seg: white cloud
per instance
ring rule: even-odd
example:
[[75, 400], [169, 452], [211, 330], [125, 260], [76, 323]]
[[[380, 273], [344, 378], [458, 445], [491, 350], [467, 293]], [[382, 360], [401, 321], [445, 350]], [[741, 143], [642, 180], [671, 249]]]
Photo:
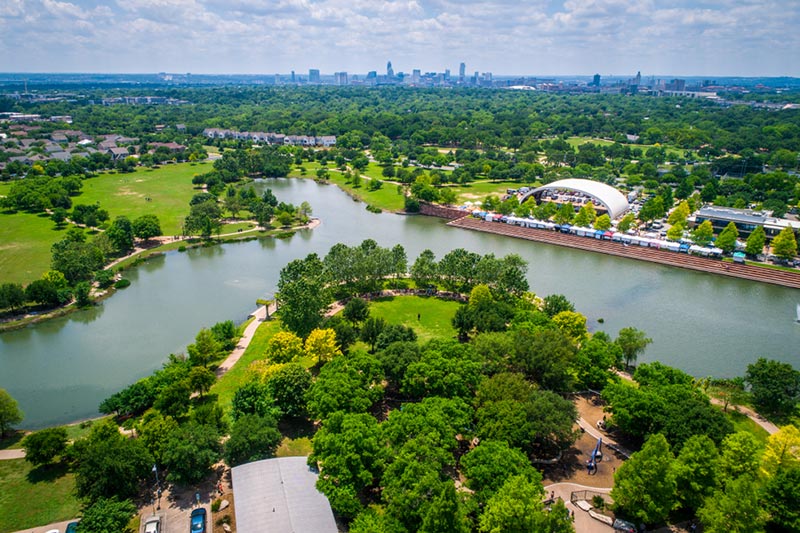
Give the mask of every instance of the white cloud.
[[677, 74], [800, 74], [796, 58], [800, 56], [800, 2], [789, 0], [467, 0], [119, 0], [0, 0], [0, 45], [6, 70], [251, 72], [259, 73], [320, 68], [325, 72], [381, 70], [387, 59], [393, 59], [396, 70], [457, 68], [459, 62], [466, 61], [470, 70], [535, 74], [651, 72]]

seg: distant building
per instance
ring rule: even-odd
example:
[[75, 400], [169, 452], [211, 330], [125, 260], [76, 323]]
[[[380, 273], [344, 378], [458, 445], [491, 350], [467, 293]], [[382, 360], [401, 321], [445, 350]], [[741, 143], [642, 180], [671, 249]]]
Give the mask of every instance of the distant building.
[[600, 84], [601, 78], [600, 74], [595, 74], [593, 77], [592, 85], [596, 87], [600, 87]]
[[771, 239], [787, 227], [791, 227], [796, 233], [800, 228], [800, 222], [771, 216], [770, 212], [714, 206], [704, 206], [688, 219], [692, 228], [707, 220], [710, 221], [716, 233], [723, 230], [732, 221], [739, 231], [740, 237], [745, 239], [759, 226], [763, 227], [768, 238]]
[[463, 83], [465, 80], [465, 76], [466, 66], [464, 62], [461, 62], [459, 68], [459, 81]]
[[319, 84], [320, 82], [320, 71], [317, 69], [309, 69], [309, 83], [315, 84]]
[[294, 69], [293, 71], [292, 69], [290, 77], [291, 83], [296, 83], [296, 77]]
[[348, 85], [348, 76], [347, 72], [335, 72], [334, 77], [335, 85], [340, 86], [344, 86]]
[[667, 91], [685, 91], [686, 87], [686, 80], [680, 79], [673, 79], [664, 86]]
[[421, 70], [419, 69], [413, 69], [412, 74], [411, 82], [414, 84], [418, 84], [420, 82], [421, 76]]
[[391, 79], [392, 78], [394, 77], [394, 72], [391, 61], [387, 61], [386, 73], [387, 77]]

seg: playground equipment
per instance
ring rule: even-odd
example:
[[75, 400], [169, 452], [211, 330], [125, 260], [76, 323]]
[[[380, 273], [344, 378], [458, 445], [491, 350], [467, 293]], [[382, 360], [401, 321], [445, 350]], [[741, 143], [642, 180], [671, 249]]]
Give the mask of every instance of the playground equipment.
[[595, 447], [590, 456], [590, 458], [587, 462], [587, 469], [589, 474], [597, 473], [597, 462], [602, 460], [602, 438], [603, 437], [599, 438]]

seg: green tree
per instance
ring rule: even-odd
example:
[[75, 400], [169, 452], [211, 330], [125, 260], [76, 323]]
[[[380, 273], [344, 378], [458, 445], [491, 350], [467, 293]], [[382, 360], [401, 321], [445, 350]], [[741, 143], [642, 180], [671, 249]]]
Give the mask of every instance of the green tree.
[[331, 329], [314, 329], [307, 337], [304, 347], [306, 355], [312, 359], [315, 363], [323, 364], [332, 360], [336, 357], [343, 354], [337, 345], [335, 331]]
[[267, 385], [257, 381], [249, 381], [237, 389], [232, 400], [231, 415], [234, 421], [243, 416], [253, 414], [261, 416], [266, 416], [273, 413], [274, 406]]
[[575, 311], [574, 304], [567, 299], [566, 296], [559, 294], [552, 294], [547, 296], [543, 300], [543, 304], [542, 311], [546, 313], [551, 318], [560, 312], [569, 311]]
[[370, 351], [374, 352], [376, 343], [379, 336], [386, 326], [386, 321], [381, 317], [369, 317], [363, 323], [360, 334], [361, 340], [370, 345]]
[[132, 224], [133, 232], [136, 237], [141, 239], [148, 240], [152, 238], [163, 234], [158, 217], [152, 214], [146, 214], [135, 219]]
[[276, 372], [269, 376], [266, 382], [267, 390], [275, 405], [281, 412], [282, 416], [296, 418], [306, 416], [306, 401], [305, 396], [312, 383], [312, 376], [300, 363], [290, 363], [285, 365]]
[[273, 418], [254, 415], [246, 415], [237, 419], [232, 426], [230, 437], [224, 444], [224, 456], [227, 463], [232, 467], [249, 462], [274, 457], [277, 449], [280, 444], [282, 437]]
[[419, 532], [424, 533], [469, 533], [470, 529], [463, 506], [456, 492], [454, 484], [446, 482], [441, 485], [441, 489], [432, 499], [425, 512]]
[[764, 488], [763, 501], [763, 507], [769, 514], [768, 531], [778, 531], [785, 532], [800, 531], [800, 509], [797, 504], [800, 499], [800, 468], [795, 466], [791, 468], [777, 471], [776, 475], [768, 479]]
[[574, 225], [584, 227], [590, 227], [596, 219], [596, 212], [593, 203], [589, 202], [582, 206], [579, 211], [574, 220]]
[[57, 456], [61, 456], [67, 448], [67, 433], [65, 428], [61, 427], [54, 427], [41, 430], [26, 436], [22, 442], [22, 446], [25, 451], [25, 459], [35, 466], [43, 465], [51, 463]]
[[219, 435], [215, 427], [207, 425], [201, 425], [194, 422], [189, 422], [174, 429], [170, 434], [163, 452], [163, 461], [169, 472], [167, 480], [184, 485], [196, 484], [208, 475], [213, 465], [219, 460], [221, 453], [221, 446], [219, 440]]
[[52, 257], [51, 261], [52, 269], [63, 273], [67, 281], [72, 284], [82, 281], [87, 281], [91, 279], [94, 272], [102, 268], [105, 261], [105, 257], [99, 248], [91, 243], [79, 242], [65, 239], [56, 243], [51, 247]]
[[762, 447], [758, 440], [751, 433], [744, 431], [738, 431], [725, 437], [720, 447], [720, 453], [717, 464], [717, 474], [721, 486], [725, 486], [731, 481], [743, 476], [755, 479], [759, 471], [760, 461], [762, 453]]
[[639, 212], [639, 219], [646, 222], [661, 218], [666, 214], [666, 208], [664, 203], [664, 199], [660, 196], [655, 196], [655, 197], [648, 199], [644, 204]]
[[150, 478], [153, 459], [141, 441], [123, 436], [116, 425], [110, 420], [94, 425], [88, 437], [77, 441], [71, 449], [76, 461], [76, 488], [78, 495], [91, 503], [101, 498], [132, 498], [138, 494], [140, 483], [145, 479]]
[[517, 475], [507, 479], [501, 488], [487, 503], [479, 520], [479, 531], [490, 533], [524, 533], [529, 532], [566, 533], [574, 532], [574, 528], [567, 509], [563, 503], [554, 505], [549, 513], [545, 511], [542, 502], [544, 498], [544, 490], [540, 481], [533, 480], [523, 475]]
[[694, 435], [685, 442], [673, 465], [676, 482], [677, 494], [681, 508], [694, 512], [701, 506], [706, 498], [712, 495], [716, 485], [716, 463], [718, 456], [717, 448], [712, 440], [707, 435]]
[[636, 361], [650, 343], [652, 343], [652, 339], [648, 338], [644, 332], [635, 328], [629, 327], [621, 329], [615, 342], [620, 346], [626, 365], [629, 366]]
[[438, 265], [436, 261], [434, 253], [430, 250], [426, 249], [418, 256], [411, 268], [411, 276], [418, 288], [426, 288], [436, 283], [438, 279]]
[[800, 372], [787, 363], [759, 358], [756, 362], [748, 365], [744, 380], [749, 384], [755, 409], [764, 415], [781, 419], [788, 417], [794, 412], [800, 397]]
[[127, 499], [119, 500], [114, 497], [112, 498], [100, 498], [87, 506], [83, 509], [82, 516], [77, 528], [77, 533], [116, 533], [125, 530], [132, 518], [136, 514], [137, 509], [133, 502]]
[[0, 287], [0, 309], [8, 309], [15, 310], [20, 308], [24, 305], [26, 298], [25, 291], [21, 284], [15, 283], [3, 283]]
[[201, 398], [204, 393], [208, 392], [216, 381], [216, 374], [206, 367], [193, 367], [190, 371], [188, 379], [190, 388], [193, 391], [198, 392]]
[[336, 412], [327, 418], [312, 440], [312, 453], [308, 459], [308, 464], [319, 467], [321, 473], [317, 482], [317, 488], [329, 498], [333, 510], [342, 516], [353, 517], [362, 509], [361, 499], [369, 489], [375, 487], [383, 472], [387, 452], [377, 420], [369, 414]]
[[171, 416], [166, 416], [154, 409], [149, 409], [142, 417], [137, 425], [138, 437], [142, 442], [158, 464], [163, 464], [163, 454], [166, 447], [170, 433], [179, 425]]
[[647, 524], [658, 524], [665, 520], [673, 507], [676, 497], [676, 484], [674, 471], [672, 466], [674, 459], [668, 443], [663, 435], [655, 434], [648, 439], [640, 451], [633, 454], [614, 474], [614, 486], [611, 493], [616, 509], [624, 516], [628, 516]]
[[17, 401], [4, 389], [0, 388], [0, 438], [4, 438], [9, 430], [15, 425], [22, 421], [24, 416], [18, 405]]
[[632, 213], [628, 213], [622, 218], [618, 224], [618, 230], [623, 233], [628, 231], [632, 227], [635, 222], [635, 215]]
[[776, 256], [782, 259], [789, 260], [793, 259], [797, 254], [797, 242], [794, 230], [790, 227], [785, 228], [771, 240], [772, 253]]
[[751, 256], [756, 256], [763, 253], [764, 246], [766, 243], [766, 235], [763, 226], [757, 226], [747, 239], [746, 242], [745, 252]]
[[353, 323], [357, 324], [366, 320], [369, 315], [369, 303], [362, 298], [356, 298], [349, 300], [342, 311], [344, 318]]
[[711, 242], [713, 237], [713, 226], [709, 220], [705, 220], [692, 231], [692, 240], [697, 244], [701, 246], [705, 246]]
[[281, 364], [297, 360], [304, 355], [303, 342], [301, 338], [289, 331], [280, 331], [271, 337], [268, 342], [266, 352], [272, 362]]
[[123, 216], [117, 216], [106, 232], [109, 238], [117, 251], [121, 253], [125, 253], [133, 249], [134, 243], [134, 232], [133, 225], [127, 217]]
[[191, 405], [191, 396], [192, 390], [188, 379], [181, 379], [165, 385], [160, 391], [153, 404], [153, 406], [165, 415], [171, 416], [175, 418], [180, 418], [188, 412]]
[[575, 215], [574, 207], [571, 203], [561, 204], [556, 213], [555, 212], [554, 221], [558, 224], [566, 224], [571, 223]]
[[681, 223], [677, 223], [670, 227], [667, 231], [667, 235], [666, 235], [669, 240], [676, 241], [680, 241], [683, 236], [685, 229], [684, 225]]
[[731, 254], [735, 249], [735, 245], [739, 235], [738, 230], [733, 222], [730, 222], [722, 232], [720, 232], [715, 242], [716, 246], [723, 250], [726, 253]]
[[800, 468], [800, 429], [793, 425], [787, 425], [780, 428], [777, 432], [772, 434], [768, 437], [764, 452], [761, 459], [761, 472], [768, 478], [774, 476], [779, 471]]
[[764, 526], [767, 516], [760, 504], [758, 490], [752, 477], [744, 476], [736, 479], [726, 485], [725, 490], [718, 490], [710, 497], [705, 500], [705, 505], [697, 511], [706, 532], [711, 533], [756, 533], [764, 531]]
[[279, 304], [279, 313], [281, 320], [285, 327], [303, 339], [322, 322], [324, 311], [330, 303], [330, 297], [326, 287], [325, 281], [322, 276], [323, 266], [316, 254], [311, 254], [304, 259], [292, 261], [281, 270], [276, 297]]
[[517, 475], [522, 475], [535, 482], [541, 483], [541, 475], [532, 466], [526, 455], [519, 449], [510, 447], [506, 442], [485, 440], [463, 457], [461, 461], [462, 472], [467, 479], [467, 486], [475, 492], [480, 501], [485, 502], [497, 492], [509, 477]]
[[379, 361], [373, 356], [362, 351], [354, 351], [334, 359], [323, 366], [317, 379], [308, 390], [306, 397], [308, 410], [312, 417], [324, 420], [336, 411], [355, 412], [365, 412], [383, 397], [383, 374]]
[[211, 330], [207, 328], [202, 328], [197, 334], [195, 338], [195, 342], [187, 347], [190, 363], [197, 366], [206, 366], [217, 358], [221, 352], [221, 346], [217, 339]]
[[597, 218], [594, 224], [594, 229], [606, 231], [611, 230], [612, 224], [611, 220], [608, 214], [603, 214]]

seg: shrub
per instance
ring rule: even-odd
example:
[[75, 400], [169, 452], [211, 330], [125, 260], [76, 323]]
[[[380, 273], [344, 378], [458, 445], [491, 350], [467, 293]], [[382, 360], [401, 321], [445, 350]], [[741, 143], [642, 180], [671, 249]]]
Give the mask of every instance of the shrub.
[[131, 281], [125, 278], [122, 278], [115, 283], [114, 286], [117, 289], [122, 289], [126, 288], [131, 285]]

